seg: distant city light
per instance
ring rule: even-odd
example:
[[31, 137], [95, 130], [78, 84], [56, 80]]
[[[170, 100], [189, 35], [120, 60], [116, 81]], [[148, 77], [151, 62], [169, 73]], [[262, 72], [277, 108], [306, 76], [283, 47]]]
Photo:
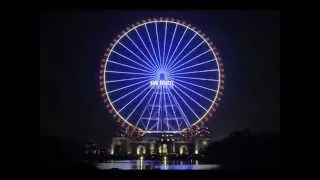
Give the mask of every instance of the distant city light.
[[199, 153], [197, 148], [195, 151], [196, 156], [198, 153]]
[[207, 145], [207, 141], [204, 140], [202, 143], [203, 145]]

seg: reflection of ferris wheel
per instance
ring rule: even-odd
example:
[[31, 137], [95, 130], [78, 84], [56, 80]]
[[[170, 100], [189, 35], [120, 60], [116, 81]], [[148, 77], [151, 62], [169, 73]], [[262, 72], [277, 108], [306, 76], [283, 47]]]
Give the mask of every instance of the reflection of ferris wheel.
[[190, 25], [178, 20], [161, 18], [159, 19], [151, 19], [140, 22], [130, 27], [120, 35], [114, 41], [107, 50], [102, 61], [100, 72], [100, 89], [105, 102], [108, 109], [127, 131], [130, 135], [134, 134], [155, 133], [177, 133], [196, 132], [215, 112], [221, 98], [224, 81], [224, 72], [222, 63], [218, 53], [212, 42], [202, 34]]

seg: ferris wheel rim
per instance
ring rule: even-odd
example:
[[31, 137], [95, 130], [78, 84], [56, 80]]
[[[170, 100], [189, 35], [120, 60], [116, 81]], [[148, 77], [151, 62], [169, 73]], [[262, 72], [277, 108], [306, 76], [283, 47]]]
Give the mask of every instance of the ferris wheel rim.
[[212, 117], [216, 110], [219, 105], [219, 103], [223, 94], [222, 90], [224, 89], [224, 73], [223, 64], [219, 53], [216, 48], [213, 44], [211, 40], [205, 37], [206, 35], [199, 33], [196, 28], [191, 26], [191, 25], [181, 21], [177, 19], [170, 18], [158, 19], [154, 18], [152, 19], [142, 20], [142, 22], [137, 22], [136, 25], [131, 25], [131, 27], [126, 28], [126, 31], [122, 31], [121, 35], [118, 35], [116, 39], [114, 39], [112, 43], [109, 44], [109, 48], [107, 48], [104, 54], [101, 64], [99, 73], [100, 85], [100, 90], [105, 103], [108, 110], [116, 114], [116, 118], [119, 117], [118, 121], [126, 123], [130, 127], [141, 132], [146, 133], [151, 133], [156, 131], [151, 131], [145, 130], [134, 125], [121, 115], [118, 111], [114, 106], [109, 96], [108, 90], [107, 86], [105, 82], [106, 78], [106, 74], [105, 72], [108, 64], [109, 58], [114, 49], [119, 43], [122, 38], [132, 31], [142, 26], [153, 23], [157, 23], [162, 22], [171, 23], [182, 26], [189, 30], [190, 30], [200, 37], [206, 44], [209, 48], [213, 55], [217, 65], [218, 71], [218, 87], [215, 95], [213, 100], [211, 104], [205, 113], [196, 121], [192, 123], [190, 127], [175, 131], [169, 131], [172, 133], [181, 133], [185, 131], [194, 127], [197, 127], [200, 123], [204, 121], [208, 121], [208, 117]]

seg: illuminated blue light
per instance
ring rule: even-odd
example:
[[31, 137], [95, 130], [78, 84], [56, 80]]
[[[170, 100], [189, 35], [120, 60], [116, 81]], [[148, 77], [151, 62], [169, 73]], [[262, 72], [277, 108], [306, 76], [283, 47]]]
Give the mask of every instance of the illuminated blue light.
[[217, 58], [206, 40], [194, 30], [181, 24], [170, 21], [154, 21], [135, 26], [123, 35], [113, 46], [108, 57], [104, 77], [105, 87], [108, 99], [118, 115], [127, 122], [147, 132], [160, 132], [165, 131], [177, 132], [199, 121], [209, 110], [218, 93], [220, 74]]
[[158, 79], [163, 80], [167, 79], [165, 78], [165, 74], [164, 73], [160, 73], [160, 78]]

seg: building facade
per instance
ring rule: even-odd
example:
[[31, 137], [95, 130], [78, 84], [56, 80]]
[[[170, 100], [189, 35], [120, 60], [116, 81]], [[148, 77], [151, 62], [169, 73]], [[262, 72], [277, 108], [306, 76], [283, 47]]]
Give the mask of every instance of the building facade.
[[169, 155], [167, 156], [173, 155], [177, 156], [190, 155], [196, 155], [201, 154], [206, 146], [210, 143], [211, 139], [208, 137], [199, 137], [187, 138], [182, 136], [178, 136], [173, 134], [163, 134], [159, 136], [148, 136], [144, 137], [140, 140], [131, 139], [127, 137], [113, 137], [109, 152], [112, 155], [135, 155], [139, 156], [148, 155]]

